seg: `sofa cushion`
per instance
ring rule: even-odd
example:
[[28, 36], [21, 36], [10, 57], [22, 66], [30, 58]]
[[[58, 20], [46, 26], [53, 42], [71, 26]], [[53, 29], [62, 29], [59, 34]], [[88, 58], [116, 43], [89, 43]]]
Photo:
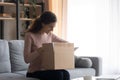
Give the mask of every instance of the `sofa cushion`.
[[9, 56], [9, 51], [8, 42], [5, 40], [0, 40], [0, 73], [7, 72], [11, 72], [11, 68]]
[[90, 58], [86, 58], [82, 57], [83, 58], [79, 57], [74, 57], [76, 58], [75, 61], [75, 67], [88, 68], [92, 67], [92, 62]]
[[25, 71], [17, 71], [13, 73], [19, 74], [25, 76], [26, 76], [27, 70], [23, 70]]
[[90, 75], [95, 76], [96, 72], [94, 68], [76, 68], [74, 69], [67, 69], [67, 70], [70, 74], [70, 78], [72, 79], [81, 77], [86, 76], [92, 76]]
[[0, 74], [0, 80], [37, 80], [39, 79], [31, 78], [25, 78], [27, 77], [19, 74], [11, 73], [2, 73], [4, 74]]
[[11, 67], [12, 71], [12, 72], [24, 70], [27, 70], [28, 66], [29, 65], [25, 63], [24, 60], [23, 53], [24, 45], [24, 41], [22, 40], [13, 40], [9, 41], [10, 55], [11, 64], [12, 68]]
[[0, 76], [0, 80], [18, 80], [15, 78], [19, 78], [23, 76], [22, 75], [11, 73], [1, 73]]

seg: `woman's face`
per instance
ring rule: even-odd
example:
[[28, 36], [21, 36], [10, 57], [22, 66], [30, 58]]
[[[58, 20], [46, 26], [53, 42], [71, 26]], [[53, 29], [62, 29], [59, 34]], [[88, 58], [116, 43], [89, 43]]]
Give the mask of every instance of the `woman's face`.
[[52, 22], [54, 23], [46, 24], [42, 24], [43, 28], [42, 31], [48, 33], [52, 31], [53, 31], [54, 26], [55, 28], [56, 22]]
[[52, 22], [54, 23], [46, 24], [42, 24], [43, 28], [43, 30], [42, 28], [43, 32], [49, 33], [49, 32], [53, 31], [54, 26], [55, 28], [56, 22]]

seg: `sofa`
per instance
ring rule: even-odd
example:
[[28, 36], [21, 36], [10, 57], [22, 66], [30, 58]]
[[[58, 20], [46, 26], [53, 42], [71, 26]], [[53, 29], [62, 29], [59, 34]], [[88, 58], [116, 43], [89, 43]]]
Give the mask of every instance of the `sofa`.
[[[25, 77], [27, 70], [29, 64], [26, 64], [24, 61], [23, 54], [24, 44], [24, 40], [0, 40], [0, 80], [37, 80], [39, 79], [27, 78]], [[66, 69], [70, 74], [70, 78], [72, 79], [76, 78], [90, 75], [93, 76], [97, 76], [101, 75], [101, 58], [99, 57], [81, 57], [75, 56], [75, 68], [73, 69]], [[80, 65], [85, 64], [82, 66]]]

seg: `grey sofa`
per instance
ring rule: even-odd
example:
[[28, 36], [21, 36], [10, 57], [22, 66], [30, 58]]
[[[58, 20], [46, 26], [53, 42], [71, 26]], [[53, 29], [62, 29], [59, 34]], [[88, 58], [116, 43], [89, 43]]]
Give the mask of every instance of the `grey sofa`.
[[[27, 70], [28, 66], [29, 65], [25, 63], [23, 58], [23, 54], [24, 42], [23, 40], [9, 40], [11, 41], [4, 40], [0, 40], [0, 80], [37, 80], [39, 79], [27, 78], [26, 79], [26, 75], [25, 77]], [[76, 67], [78, 68], [68, 70], [70, 74], [71, 79], [80, 77], [89, 75], [96, 76], [100, 75], [101, 73], [101, 58], [97, 57], [88, 57], [90, 58], [92, 62], [92, 66], [90, 67], [83, 68], [82, 66], [82, 68], [78, 66]], [[76, 58], [75, 56], [75, 61], [79, 59], [79, 57]]]

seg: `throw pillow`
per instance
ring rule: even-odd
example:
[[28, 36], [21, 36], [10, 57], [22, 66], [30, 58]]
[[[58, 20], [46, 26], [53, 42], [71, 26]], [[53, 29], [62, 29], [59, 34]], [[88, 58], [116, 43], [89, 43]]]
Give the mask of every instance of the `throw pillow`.
[[11, 67], [12, 71], [12, 72], [24, 70], [27, 70], [28, 66], [29, 65], [25, 63], [23, 55], [24, 43], [24, 41], [22, 40], [11, 40], [9, 41], [10, 55], [11, 63], [12, 69]]
[[90, 58], [78, 57], [76, 57], [75, 62], [75, 67], [88, 68], [92, 67], [92, 62]]
[[4, 40], [0, 40], [0, 73], [4, 73], [11, 72], [11, 68], [9, 56], [9, 50], [8, 41]]

